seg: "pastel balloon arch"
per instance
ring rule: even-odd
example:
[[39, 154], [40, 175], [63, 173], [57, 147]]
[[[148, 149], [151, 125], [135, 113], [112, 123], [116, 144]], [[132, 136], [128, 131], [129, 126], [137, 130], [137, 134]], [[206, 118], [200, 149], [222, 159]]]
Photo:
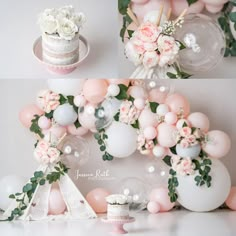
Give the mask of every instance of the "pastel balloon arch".
[[[224, 157], [229, 152], [231, 144], [229, 136], [225, 132], [218, 130], [210, 130], [210, 123], [208, 117], [200, 112], [190, 113], [190, 105], [188, 99], [183, 95], [173, 91], [169, 84], [153, 80], [107, 79], [98, 79], [76, 80], [48, 80], [49, 88], [39, 92], [37, 96], [37, 104], [30, 104], [22, 109], [19, 116], [21, 123], [37, 136], [34, 155], [37, 161], [46, 164], [53, 162], [63, 161], [71, 150], [67, 150], [64, 145], [72, 136], [81, 137], [89, 132], [93, 133], [102, 153], [101, 155], [104, 161], [111, 161], [115, 158], [127, 158], [136, 151], [155, 159], [161, 159], [170, 167], [168, 185], [170, 201], [175, 202], [178, 198], [179, 178], [183, 177], [194, 176], [194, 183], [199, 187], [204, 185], [209, 189], [212, 185], [213, 177], [211, 176], [212, 168], [215, 164], [216, 159]], [[51, 153], [44, 153], [45, 141], [47, 146], [55, 146], [59, 151], [59, 155], [55, 150]], [[79, 155], [81, 165], [89, 159]], [[81, 140], [77, 140], [79, 146]], [[59, 141], [60, 145], [56, 145]]]

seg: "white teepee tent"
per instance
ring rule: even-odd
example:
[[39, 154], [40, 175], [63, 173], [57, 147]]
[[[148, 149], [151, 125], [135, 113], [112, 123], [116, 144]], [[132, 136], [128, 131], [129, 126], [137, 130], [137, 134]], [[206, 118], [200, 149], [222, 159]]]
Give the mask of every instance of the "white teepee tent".
[[[60, 180], [57, 182], [62, 195], [64, 200], [67, 207], [67, 211], [61, 215], [48, 215], [48, 202], [51, 189], [52, 185], [47, 182], [43, 185], [38, 185], [28, 206], [23, 215], [17, 219], [24, 220], [53, 220], [58, 218], [75, 219], [83, 219], [96, 218], [97, 216], [96, 214], [80, 192], [73, 182], [69, 176], [65, 172], [65, 175], [61, 176]], [[45, 175], [53, 171], [54, 167], [53, 165], [48, 166], [40, 166], [37, 171], [43, 171]], [[13, 201], [7, 210], [5, 211], [4, 216], [7, 217], [11, 215], [12, 210], [17, 206], [17, 203], [14, 199]]]

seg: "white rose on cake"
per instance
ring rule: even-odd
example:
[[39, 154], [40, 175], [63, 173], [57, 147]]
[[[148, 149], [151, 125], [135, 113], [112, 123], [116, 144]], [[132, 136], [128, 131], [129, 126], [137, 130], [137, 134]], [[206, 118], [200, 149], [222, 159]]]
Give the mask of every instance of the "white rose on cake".
[[77, 32], [78, 32], [78, 28], [76, 24], [72, 21], [66, 18], [62, 18], [64, 19], [60, 19], [59, 24], [58, 33], [61, 38], [68, 40], [72, 40]]
[[47, 15], [43, 14], [40, 18], [39, 21], [40, 27], [43, 33], [44, 32], [50, 34], [55, 34], [57, 32], [58, 28], [58, 20], [52, 15]]
[[128, 204], [128, 199], [125, 195], [117, 194], [112, 194], [114, 195], [110, 195], [107, 197], [106, 198], [107, 203], [114, 205], [115, 204], [119, 205], [123, 205]]
[[79, 27], [83, 25], [85, 23], [86, 19], [85, 14], [81, 12], [79, 13], [77, 13], [73, 14], [71, 18], [70, 19]]
[[67, 5], [69, 6], [66, 6], [59, 8], [58, 12], [59, 10], [59, 15], [63, 15], [65, 17], [69, 19], [74, 13], [75, 11], [73, 6], [71, 5]]

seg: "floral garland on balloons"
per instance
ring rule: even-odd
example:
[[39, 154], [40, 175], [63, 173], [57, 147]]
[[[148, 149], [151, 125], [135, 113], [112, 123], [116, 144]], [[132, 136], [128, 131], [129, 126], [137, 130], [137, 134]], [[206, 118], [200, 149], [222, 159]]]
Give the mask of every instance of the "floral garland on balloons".
[[[155, 80], [146, 82], [143, 80], [131, 80], [127, 79], [119, 80], [95, 80], [89, 79], [84, 81], [80, 91], [72, 95], [59, 93], [52, 86], [51, 90], [44, 90], [39, 93], [37, 99], [40, 113], [34, 115], [25, 125], [30, 125], [30, 129], [39, 138], [36, 144], [35, 155], [36, 159], [47, 163], [51, 161], [58, 161], [59, 153], [50, 146], [66, 135], [83, 135], [90, 130], [94, 135], [100, 148], [103, 153], [102, 157], [104, 161], [111, 161], [115, 158], [125, 158], [131, 155], [137, 150], [142, 154], [162, 159], [170, 168], [168, 185], [170, 201], [175, 202], [178, 198], [178, 180], [179, 176], [195, 176], [194, 181], [197, 186], [205, 186], [210, 188], [212, 180], [211, 171], [212, 160], [226, 155], [230, 148], [230, 140], [227, 134], [221, 131], [209, 131], [209, 120], [205, 114], [198, 112], [190, 113], [190, 106], [188, 101], [183, 95], [176, 93], [170, 93], [168, 86], [158, 84]], [[63, 160], [63, 155], [70, 151], [62, 148], [60, 154]], [[41, 139], [49, 141], [51, 143], [48, 147]]]

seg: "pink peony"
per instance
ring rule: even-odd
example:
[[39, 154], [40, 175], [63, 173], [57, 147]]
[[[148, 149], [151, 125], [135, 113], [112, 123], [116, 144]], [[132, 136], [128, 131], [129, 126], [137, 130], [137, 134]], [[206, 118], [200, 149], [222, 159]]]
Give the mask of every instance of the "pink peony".
[[145, 146], [146, 149], [149, 150], [153, 149], [154, 147], [154, 142], [151, 140], [147, 140]]
[[190, 127], [183, 127], [180, 131], [180, 135], [183, 137], [187, 137], [187, 136], [191, 135], [192, 130], [191, 129]]
[[142, 24], [135, 33], [135, 37], [136, 36], [141, 40], [144, 42], [155, 42], [160, 34], [161, 32], [161, 28], [156, 26], [156, 25], [150, 22], [146, 22]]
[[157, 52], [153, 51], [154, 52], [146, 52], [144, 55], [143, 60], [143, 64], [146, 68], [150, 68], [154, 67], [158, 64], [159, 58], [159, 54], [158, 56]]
[[147, 50], [144, 48], [144, 44], [140, 39], [134, 38], [130, 41], [133, 43], [133, 46], [136, 52], [141, 55], [142, 54]]
[[49, 147], [50, 146], [48, 142], [44, 140], [40, 140], [37, 145], [37, 149], [43, 152], [47, 152], [47, 151]]
[[182, 160], [181, 159], [181, 163], [177, 165], [176, 170], [177, 173], [183, 176], [189, 175], [193, 175], [194, 173], [194, 169], [195, 167], [190, 158], [186, 158]]
[[193, 135], [188, 135], [190, 136], [186, 137], [186, 140], [191, 144], [192, 144], [196, 143], [196, 137]]
[[60, 157], [60, 152], [57, 148], [51, 147], [48, 149], [47, 155], [48, 154], [50, 161], [50, 163], [54, 163], [59, 161]]

